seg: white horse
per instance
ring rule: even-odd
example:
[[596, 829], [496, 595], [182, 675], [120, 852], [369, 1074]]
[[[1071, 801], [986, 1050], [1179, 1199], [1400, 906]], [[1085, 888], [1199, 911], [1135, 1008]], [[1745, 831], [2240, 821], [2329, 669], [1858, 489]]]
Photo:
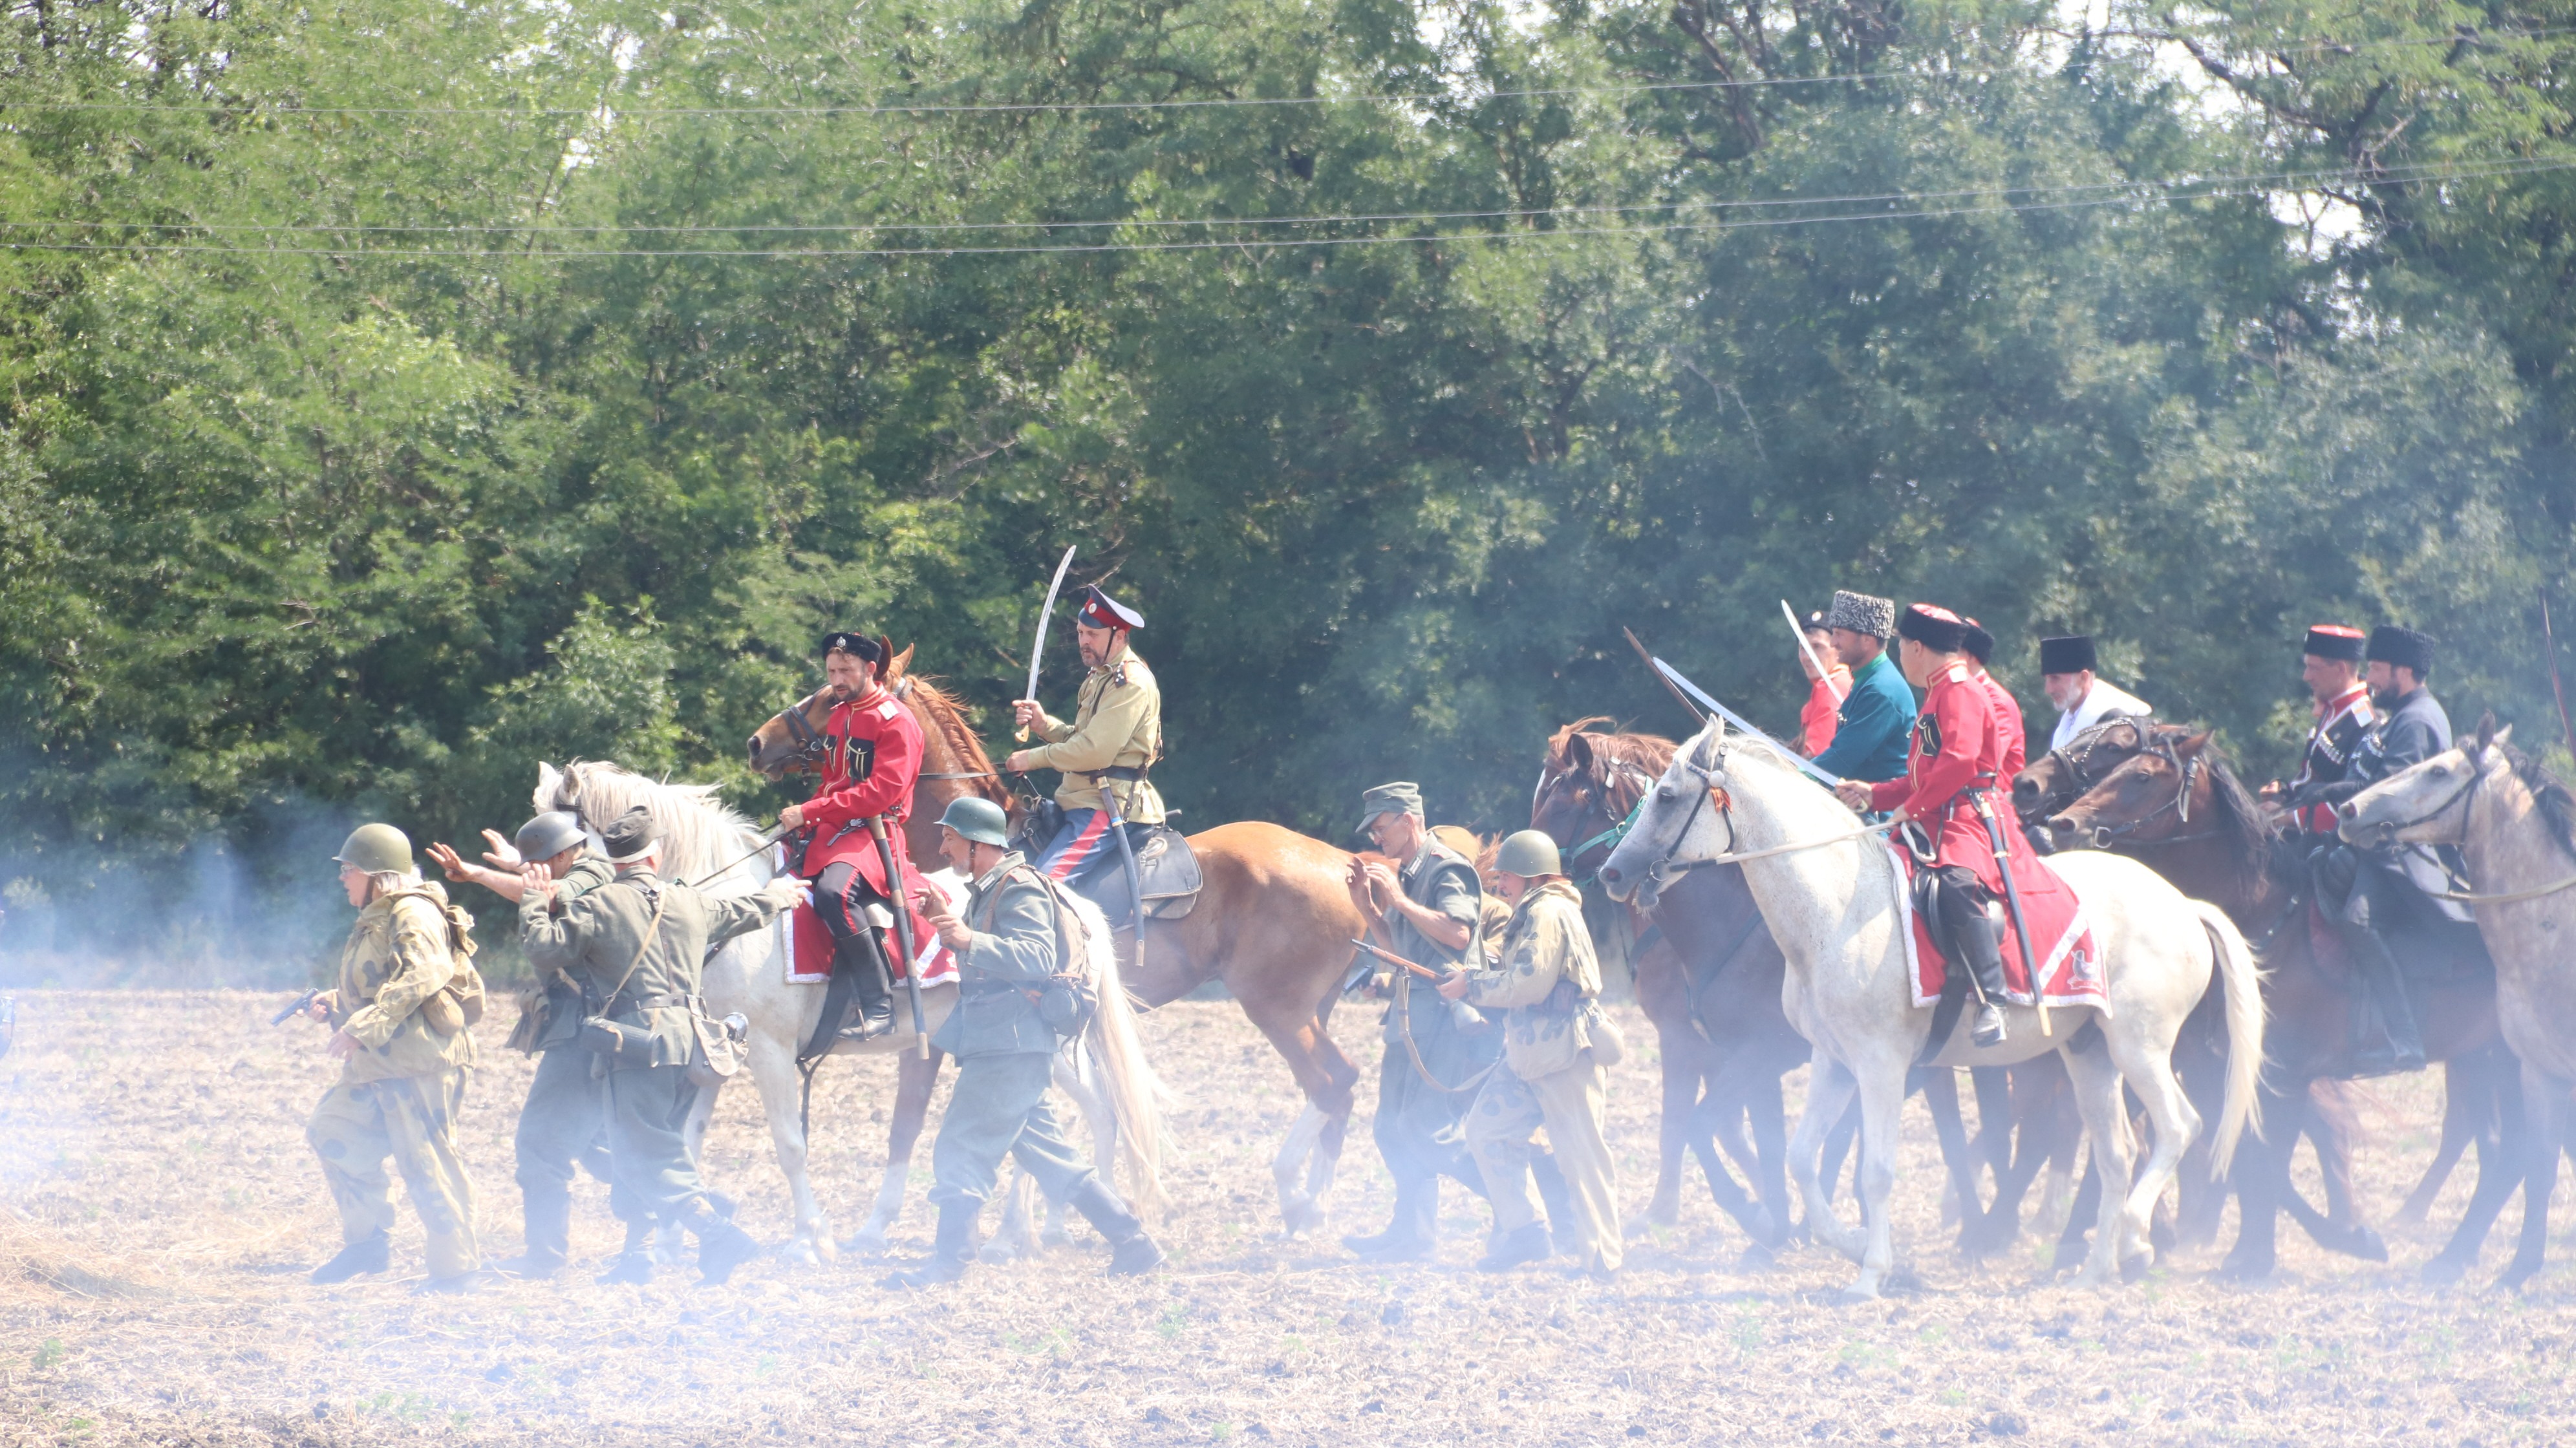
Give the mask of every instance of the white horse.
[[[2561, 1152], [2576, 1114], [2576, 956], [2576, 794], [2510, 745], [2510, 727], [2499, 729], [2489, 713], [2472, 739], [2370, 786], [2343, 806], [2340, 835], [2355, 844], [2452, 844], [2460, 847], [2475, 889], [2463, 892], [2495, 968], [2498, 1018], [2503, 1036], [2520, 1061], [2525, 1121], [2518, 1127], [2506, 1116], [2525, 1190], [2522, 1229], [2515, 1257], [2497, 1285], [2518, 1288], [2544, 1265], [2549, 1207]], [[2503, 1203], [2500, 1195], [2490, 1207], [2474, 1202], [2454, 1241], [2468, 1243], [2470, 1261]]]
[[[820, 1019], [824, 987], [788, 979], [793, 946], [789, 919], [783, 915], [772, 927], [727, 941], [707, 962], [702, 990], [713, 1016], [740, 1012], [751, 1024], [746, 1060], [795, 1203], [796, 1229], [780, 1255], [814, 1264], [836, 1252], [829, 1221], [811, 1186], [798, 1052]], [[1149, 1221], [1167, 1204], [1161, 1168], [1163, 1087], [1146, 1060], [1105, 920], [1091, 902], [1076, 897], [1100, 1004], [1087, 1031], [1055, 1055], [1054, 1083], [1074, 1100], [1092, 1129], [1098, 1169], [1106, 1176], [1123, 1161], [1130, 1205]], [[560, 770], [541, 762], [535, 808], [573, 812], [591, 832], [638, 804], [649, 812], [661, 843], [663, 875], [718, 895], [749, 894], [771, 879], [778, 865], [751, 823], [717, 801], [713, 786], [664, 784], [602, 762], [575, 762]], [[883, 1250], [887, 1232], [900, 1215], [909, 1173], [909, 1152], [890, 1157], [869, 1222], [848, 1244], [859, 1250]], [[842, 1043], [833, 1053], [894, 1054], [919, 1048], [907, 999], [898, 991], [895, 1031], [860, 1044]], [[935, 1034], [957, 1002], [957, 986], [948, 982], [922, 990], [923, 1031]], [[1032, 1244], [1023, 1191], [1010, 1192], [1000, 1241], [1025, 1251]], [[703, 1091], [689, 1124], [692, 1155], [712, 1113], [715, 1091]], [[963, 899], [963, 882], [947, 869], [923, 877], [952, 901]], [[1050, 1239], [1060, 1239], [1063, 1204], [1050, 1202]]]
[[[1788, 961], [1782, 1000], [1790, 1020], [1814, 1047], [1808, 1096], [1790, 1151], [1813, 1232], [1862, 1266], [1846, 1297], [1875, 1298], [1894, 1258], [1888, 1210], [1907, 1073], [1924, 1051], [1932, 1012], [1912, 1005], [1896, 868], [1885, 840], [1762, 741], [1730, 737], [1715, 720], [1681, 749], [1644, 801], [1630, 833], [1599, 871], [1602, 882], [1623, 901], [1698, 863], [1735, 859]], [[2201, 1123], [2170, 1068], [2174, 1037], [2217, 973], [2223, 982], [2231, 1054], [2214, 1155], [2222, 1170], [2254, 1108], [2263, 1022], [2256, 967], [2240, 934], [2216, 907], [2187, 899], [2139, 863], [2105, 853], [2085, 852], [2051, 861], [2080, 896], [2103, 957], [2109, 1008], [2055, 1006], [2050, 1035], [2033, 1009], [2009, 1008], [2007, 1044], [1980, 1050], [1958, 1029], [1929, 1064], [2003, 1066], [2058, 1050], [2072, 1079], [2105, 1183], [2096, 1239], [2078, 1281], [2104, 1284], [2133, 1256], [2152, 1256], [2147, 1217]], [[1820, 1147], [1856, 1089], [1861, 1107], [1863, 1233], [1852, 1232], [1835, 1216], [1820, 1178]], [[2120, 1096], [2124, 1079], [2144, 1103], [2156, 1130], [2153, 1153], [2133, 1187], [2130, 1131]]]

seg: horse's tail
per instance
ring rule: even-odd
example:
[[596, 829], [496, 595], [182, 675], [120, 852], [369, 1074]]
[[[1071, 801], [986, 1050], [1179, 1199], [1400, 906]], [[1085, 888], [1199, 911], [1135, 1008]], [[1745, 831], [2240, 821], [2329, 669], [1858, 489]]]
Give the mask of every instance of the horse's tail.
[[2258, 1099], [2265, 1027], [2265, 1009], [2260, 993], [2260, 971], [2250, 947], [2234, 924], [2216, 905], [2194, 899], [2191, 903], [2213, 945], [2224, 1001], [2228, 1040], [2227, 1074], [2220, 1117], [2212, 1142], [2212, 1171], [2224, 1174], [2247, 1126], [2260, 1130]]
[[1135, 1004], [1124, 984], [1112, 933], [1095, 904], [1075, 895], [1083, 922], [1091, 975], [1098, 1004], [1088, 1029], [1089, 1043], [1101, 1067], [1108, 1100], [1118, 1128], [1119, 1151], [1125, 1162], [1134, 1211], [1150, 1222], [1169, 1204], [1163, 1181], [1164, 1124], [1161, 1111], [1170, 1094], [1147, 1060], [1137, 1026]]

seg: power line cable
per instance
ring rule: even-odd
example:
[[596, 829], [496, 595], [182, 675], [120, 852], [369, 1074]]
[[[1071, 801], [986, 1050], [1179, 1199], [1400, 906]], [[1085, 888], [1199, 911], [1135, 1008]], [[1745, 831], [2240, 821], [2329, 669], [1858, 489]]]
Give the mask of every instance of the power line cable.
[[[0, 249], [20, 251], [101, 252], [259, 257], [316, 256], [337, 258], [453, 261], [561, 259], [678, 259], [799, 260], [1020, 255], [1139, 253], [1433, 244], [1445, 242], [1516, 242], [1580, 237], [1718, 233], [1742, 230], [1945, 218], [1974, 214], [2012, 215], [2270, 194], [2272, 187], [2223, 185], [2145, 195], [2131, 194], [2006, 206], [1961, 206], [1629, 226], [1328, 237], [1262, 237], [1140, 243], [915, 247], [762, 249], [547, 248], [521, 251], [308, 247], [225, 247], [178, 243], [99, 244], [31, 241], [0, 243]], [[2576, 161], [2538, 164], [2508, 174], [2532, 174], [2576, 170]], [[2420, 180], [2470, 179], [2482, 173], [2464, 172], [2421, 175]]]
[[[864, 105], [620, 107], [610, 104], [575, 107], [445, 106], [275, 106], [243, 111], [264, 116], [608, 116], [620, 118], [744, 116], [926, 115], [1115, 112], [1435, 102], [1462, 98], [1436, 91], [1283, 97], [1214, 97], [1190, 100], [954, 103], [880, 103]], [[1992, 80], [1997, 73], [1885, 70], [1827, 75], [1645, 83], [1624, 86], [1535, 88], [1473, 93], [1463, 99], [1526, 99], [1773, 88], [1930, 78]], [[2355, 41], [2313, 40], [2240, 43], [2244, 49], [2273, 54], [2526, 41], [2576, 33], [2575, 26]], [[10, 110], [129, 112], [237, 109], [227, 101], [151, 102], [11, 100], [0, 104], [0, 115]], [[2114, 37], [2168, 43], [2189, 38], [2123, 32]]]

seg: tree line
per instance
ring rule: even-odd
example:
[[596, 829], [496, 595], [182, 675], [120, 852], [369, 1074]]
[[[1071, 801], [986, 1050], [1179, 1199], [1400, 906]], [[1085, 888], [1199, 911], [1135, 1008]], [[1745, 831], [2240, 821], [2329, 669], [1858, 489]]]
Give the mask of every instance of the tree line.
[[[2570, 572], [2576, 179], [2560, 68], [2576, 38], [2557, 8], [2115, 4], [2095, 29], [2055, 5], [1418, 0], [916, 0], [846, 5], [23, 0], [0, 56], [0, 876], [12, 914], [0, 948], [290, 956], [328, 933], [327, 854], [356, 818], [456, 841], [523, 816], [537, 758], [598, 757], [715, 782], [763, 814], [790, 796], [743, 767], [749, 730], [817, 679], [812, 640], [828, 626], [884, 631], [978, 704], [998, 740], [1056, 552], [1144, 612], [1170, 745], [1156, 776], [1190, 827], [1261, 816], [1337, 839], [1361, 786], [1416, 778], [1440, 820], [1517, 827], [1545, 732], [1586, 713], [1673, 733], [1687, 722], [1626, 650], [1626, 625], [1722, 697], [1787, 730], [1804, 690], [1775, 600], [1817, 608], [1834, 586], [1950, 602], [1999, 635], [1998, 669], [2044, 729], [2036, 637], [2093, 632], [2112, 676], [2176, 719], [2208, 720], [2254, 776], [2286, 768], [2306, 725], [2295, 644], [2309, 621], [2407, 622], [2443, 640], [2437, 692], [2557, 738], [2537, 599]], [[1079, 672], [1060, 633], [1045, 692], [1061, 708]]]

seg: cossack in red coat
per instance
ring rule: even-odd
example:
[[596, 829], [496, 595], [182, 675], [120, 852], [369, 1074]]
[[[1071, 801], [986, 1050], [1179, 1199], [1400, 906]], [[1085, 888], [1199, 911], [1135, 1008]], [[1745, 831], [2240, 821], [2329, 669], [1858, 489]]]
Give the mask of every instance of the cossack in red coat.
[[[1987, 826], [1966, 792], [1973, 787], [1993, 789], [2008, 778], [2003, 768], [2008, 724], [2000, 722], [1987, 685], [1962, 664], [1953, 661], [1932, 678], [1914, 727], [1906, 778], [1871, 785], [1871, 808], [1885, 811], [1901, 806], [1933, 842], [1939, 865], [1967, 867], [1999, 899], [2006, 893]], [[2038, 863], [2021, 833], [2007, 822], [2001, 833], [2017, 859], [2028, 854], [2027, 865]]]
[[890, 813], [891, 844], [906, 881], [901, 897], [908, 901], [920, 882], [907, 852], [901, 821], [908, 816], [924, 752], [923, 735], [911, 712], [882, 687], [835, 707], [826, 722], [823, 782], [815, 795], [800, 806], [810, 836], [797, 874], [811, 879], [833, 863], [847, 862], [881, 894], [891, 896], [873, 835], [864, 827], [867, 818]]

